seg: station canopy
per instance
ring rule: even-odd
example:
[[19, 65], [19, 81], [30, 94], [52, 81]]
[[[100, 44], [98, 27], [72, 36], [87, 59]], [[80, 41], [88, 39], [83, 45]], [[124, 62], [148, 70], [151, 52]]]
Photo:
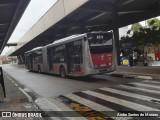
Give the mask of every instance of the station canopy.
[[[112, 23], [113, 23], [113, 15], [114, 17], [113, 11], [117, 11], [117, 15], [118, 15], [116, 19], [118, 26], [119, 27], [127, 26], [128, 25], [141, 21], [154, 17], [156, 17], [160, 15], [160, 0], [59, 0], [53, 7], [53, 9], [51, 8], [41, 19], [48, 22], [58, 18], [57, 17], [51, 18], [50, 19], [51, 14], [47, 19], [47, 15], [52, 9], [53, 11], [54, 9], [53, 14], [57, 14], [56, 13], [61, 15], [60, 12], [64, 9], [65, 13], [69, 8], [72, 8], [76, 2], [80, 1], [84, 3], [82, 4], [81, 4], [75, 9], [69, 13], [64, 16], [61, 17], [61, 19], [57, 20], [57, 22], [53, 24], [44, 31], [36, 35], [24, 44], [16, 49], [12, 49], [9, 55], [18, 55], [23, 54], [23, 53], [36, 47], [43, 46], [51, 43], [54, 41], [59, 39], [70, 35], [88, 32], [93, 31], [105, 31], [112, 30], [114, 26]], [[62, 2], [64, 7], [63, 9], [57, 9], [56, 11], [56, 7]], [[39, 24], [38, 23], [33, 26], [35, 27]], [[44, 26], [48, 23], [43, 23]], [[39, 30], [38, 28], [34, 30]], [[42, 20], [38, 21], [39, 22]]]
[[0, 0], [0, 53], [2, 52], [11, 35], [19, 21], [24, 11], [29, 3], [30, 0]]

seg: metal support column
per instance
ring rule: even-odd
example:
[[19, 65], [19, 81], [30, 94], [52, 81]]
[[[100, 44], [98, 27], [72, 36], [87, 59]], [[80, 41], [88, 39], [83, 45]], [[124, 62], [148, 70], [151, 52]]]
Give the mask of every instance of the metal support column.
[[81, 29], [80, 33], [82, 34], [86, 32], [85, 30], [85, 26], [81, 26], [81, 28], [79, 29]]
[[18, 62], [19, 65], [20, 63], [20, 55], [17, 56]]
[[3, 94], [4, 92], [4, 97], [6, 97], [6, 93], [5, 88], [4, 80], [2, 67], [0, 67], [0, 85], [2, 86]]
[[113, 11], [112, 12], [112, 23], [113, 27], [112, 25], [114, 36], [113, 45], [113, 49], [114, 59], [113, 57], [114, 61], [114, 62], [116, 66], [120, 65], [120, 54], [119, 39], [119, 35], [118, 20], [118, 12], [117, 7], [114, 7]]

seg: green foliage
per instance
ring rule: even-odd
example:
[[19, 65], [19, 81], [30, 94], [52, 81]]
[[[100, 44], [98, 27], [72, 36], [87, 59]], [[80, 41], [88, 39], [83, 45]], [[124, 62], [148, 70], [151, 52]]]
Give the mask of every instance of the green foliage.
[[[143, 27], [138, 23], [132, 25], [131, 30], [130, 29], [127, 33], [127, 36], [120, 39], [126, 40], [131, 39], [129, 40], [133, 40], [135, 41], [137, 46], [141, 46], [141, 47], [145, 46], [149, 44], [160, 44], [160, 20], [157, 18], [152, 18], [154, 19], [147, 20], [148, 27]], [[132, 30], [133, 34], [132, 37], [129, 37], [128, 33], [129, 34], [130, 34]]]
[[155, 30], [156, 29], [157, 31], [160, 27], [160, 20], [157, 18], [153, 18], [148, 20], [147, 21], [148, 27]]
[[136, 23], [131, 26], [131, 31], [135, 32], [140, 30], [142, 27], [143, 26], [139, 23]]

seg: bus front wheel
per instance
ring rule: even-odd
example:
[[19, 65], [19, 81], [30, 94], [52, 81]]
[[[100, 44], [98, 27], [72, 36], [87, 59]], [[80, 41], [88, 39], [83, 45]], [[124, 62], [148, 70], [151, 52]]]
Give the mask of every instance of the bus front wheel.
[[66, 77], [66, 72], [64, 67], [62, 65], [60, 68], [60, 76], [64, 78]]

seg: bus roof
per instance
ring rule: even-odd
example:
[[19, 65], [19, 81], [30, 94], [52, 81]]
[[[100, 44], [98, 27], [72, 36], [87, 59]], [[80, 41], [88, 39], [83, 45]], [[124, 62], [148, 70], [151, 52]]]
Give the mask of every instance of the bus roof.
[[32, 50], [25, 52], [26, 53], [32, 52], [43, 48], [43, 46], [39, 47], [37, 47], [32, 49]]
[[66, 43], [72, 41], [76, 39], [78, 40], [78, 38], [86, 36], [86, 35], [92, 33], [90, 34], [104, 33], [109, 33], [113, 31], [93, 31], [91, 32], [82, 34], [72, 35], [61, 39], [57, 40], [50, 44], [46, 46], [49, 47], [50, 47], [50, 46], [59, 44], [63, 42]]
[[[55, 45], [57, 45], [63, 43], [67, 43], [72, 41], [79, 40], [79, 38], [85, 37], [86, 35], [92, 33], [90, 34], [104, 33], [109, 33], [113, 31], [95, 31], [91, 32], [82, 34], [72, 35], [61, 39], [57, 40], [52, 43], [48, 45], [46, 45], [46, 47], [51, 47]], [[42, 47], [37, 47], [29, 51], [25, 52], [26, 53], [32, 52], [43, 48], [44, 46], [40, 46]]]
[[79, 40], [78, 39], [85, 36], [86, 34], [87, 33], [83, 34], [72, 35], [68, 37], [63, 38], [55, 41], [52, 43], [46, 46], [49, 47], [50, 47], [58, 44], [70, 42], [75, 40]]

